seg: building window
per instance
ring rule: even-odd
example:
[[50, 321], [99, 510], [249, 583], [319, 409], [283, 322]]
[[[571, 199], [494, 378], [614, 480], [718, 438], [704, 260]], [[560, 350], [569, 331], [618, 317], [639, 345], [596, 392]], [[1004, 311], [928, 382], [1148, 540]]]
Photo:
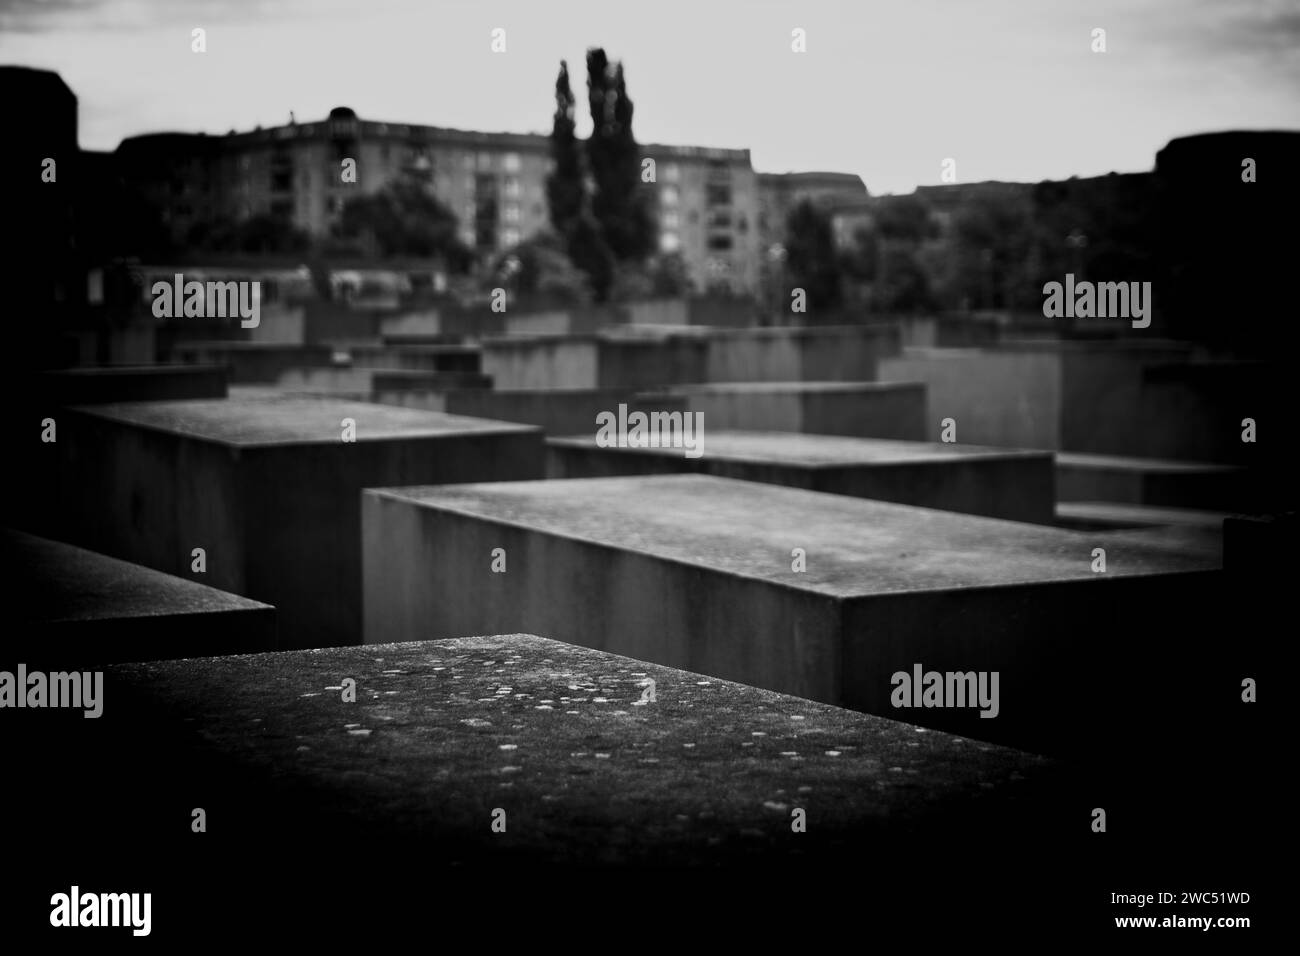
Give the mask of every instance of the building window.
[[731, 204], [731, 189], [728, 184], [714, 183], [706, 184], [706, 204], [713, 206], [724, 206]]
[[679, 235], [675, 232], [664, 232], [660, 238], [660, 247], [662, 252], [669, 253], [677, 252], [680, 247], [680, 240]]
[[520, 194], [520, 184], [518, 178], [514, 176], [507, 176], [504, 181], [504, 195], [511, 198], [518, 198]]
[[666, 207], [676, 206], [679, 200], [678, 189], [674, 186], [664, 186], [661, 191], [661, 204]]
[[723, 234], [721, 235], [711, 235], [708, 240], [708, 249], [715, 251], [728, 251], [732, 249], [733, 245], [731, 236]]
[[680, 220], [680, 216], [678, 211], [674, 209], [666, 211], [661, 215], [661, 224], [664, 230], [675, 230], [679, 228]]
[[503, 221], [507, 223], [518, 224], [520, 217], [520, 211], [518, 205], [514, 203], [506, 203], [503, 207]]
[[664, 180], [669, 183], [677, 183], [679, 180], [680, 170], [678, 164], [674, 163], [669, 163], [664, 166]]
[[481, 171], [489, 171], [492, 167], [492, 155], [487, 152], [480, 152], [477, 156], [477, 168]]
[[518, 229], [508, 228], [503, 231], [502, 237], [504, 246], [508, 248], [517, 245], [520, 241], [520, 233]]
[[508, 153], [504, 155], [503, 164], [504, 171], [508, 173], [517, 173], [520, 168], [520, 158], [518, 153]]

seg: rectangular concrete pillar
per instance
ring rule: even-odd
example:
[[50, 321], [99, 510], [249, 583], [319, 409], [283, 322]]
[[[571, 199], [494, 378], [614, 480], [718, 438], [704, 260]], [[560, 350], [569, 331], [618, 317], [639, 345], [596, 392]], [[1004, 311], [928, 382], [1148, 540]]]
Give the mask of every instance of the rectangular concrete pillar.
[[[776, 431], [908, 440], [921, 440], [926, 433], [925, 387], [918, 383], [890, 382], [738, 382], [701, 385], [679, 385], [666, 390], [666, 394], [684, 398], [692, 411], [703, 412], [708, 427], [717, 430]], [[649, 401], [658, 396], [646, 395]]]
[[[186, 789], [196, 775], [207, 807], [218, 807], [231, 839], [282, 846], [296, 838], [370, 847], [392, 838], [424, 859], [471, 864], [644, 864], [699, 866], [807, 858], [808, 853], [849, 865], [889, 844], [914, 851], [919, 832], [936, 847], [952, 835], [1029, 839], [1053, 812], [1058, 766], [1038, 757], [715, 678], [523, 634], [110, 668], [105, 677], [115, 720], [103, 732], [138, 758], [142, 774], [168, 774], [161, 792]], [[180, 845], [152, 805], [158, 791], [140, 779], [141, 798], [113, 818], [139, 838], [157, 835], [165, 845]], [[187, 718], [201, 718], [202, 745], [177, 746]], [[340, 703], [343, 679], [355, 680], [356, 703]], [[792, 840], [792, 809], [813, 822]], [[262, 784], [266, 767], [274, 767], [276, 786]], [[494, 814], [505, 823], [504, 837], [491, 826]]]
[[[394, 484], [535, 478], [543, 474], [542, 432], [525, 426], [332, 399], [232, 399], [212, 401], [105, 405], [71, 410], [57, 423], [61, 500], [44, 516], [60, 536], [100, 551], [276, 605], [282, 646], [297, 647], [360, 643], [360, 489]], [[195, 572], [193, 550], [202, 548], [206, 570]]]
[[[1085, 533], [707, 476], [672, 476], [368, 490], [363, 507], [365, 640], [375, 643], [505, 631], [524, 621], [557, 639], [979, 737], [1051, 751], [1096, 746], [1127, 721], [1155, 713], [1193, 725], [1204, 711], [1179, 705], [1222, 677], [1202, 657], [1220, 645], [1217, 562], [1128, 539], [1110, 539], [1100, 572], [1095, 541]], [[999, 715], [984, 719], [975, 708], [893, 707], [891, 675], [924, 671], [1001, 673]]]
[[549, 389], [642, 389], [677, 383], [706, 381], [706, 343], [699, 335], [594, 334], [581, 336], [563, 335], [488, 339], [482, 345], [482, 371], [491, 376], [497, 388], [512, 390]]
[[0, 550], [5, 576], [0, 592], [6, 595], [5, 612], [11, 624], [0, 645], [6, 667], [20, 661], [34, 667], [85, 667], [109, 663], [272, 651], [276, 646], [275, 608], [191, 581], [66, 544], [10, 530], [0, 530]]
[[851, 326], [758, 328], [711, 331], [708, 336], [707, 374], [695, 380], [705, 382], [872, 381], [884, 377], [877, 374], [878, 363], [887, 356], [897, 355], [901, 347], [901, 332], [896, 324], [872, 326]]
[[696, 457], [689, 457], [683, 447], [644, 448], [600, 447], [594, 434], [548, 439], [548, 478], [578, 478], [685, 473], [698, 473], [1041, 524], [1054, 524], [1055, 493], [1052, 453], [955, 444], [914, 442], [773, 432], [711, 431], [707, 414]]

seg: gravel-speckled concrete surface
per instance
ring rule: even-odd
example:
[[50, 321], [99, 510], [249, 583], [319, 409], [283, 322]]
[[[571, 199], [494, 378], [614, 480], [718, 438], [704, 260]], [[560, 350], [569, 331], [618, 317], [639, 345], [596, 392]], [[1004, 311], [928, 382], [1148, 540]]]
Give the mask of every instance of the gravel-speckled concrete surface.
[[[504, 850], [557, 862], [693, 862], [823, 851], [833, 846], [952, 830], [965, 822], [1015, 819], [1017, 808], [1039, 807], [1053, 767], [1043, 758], [779, 694], [530, 636], [516, 635], [123, 666], [105, 677], [110, 709], [115, 696], [151, 726], [196, 729], [205, 755], [201, 767], [230, 766], [224, 798], [210, 794], [205, 805], [214, 820], [234, 813], [268, 826], [273, 819], [320, 820], [339, 841], [352, 833], [432, 840], [459, 863]], [[807, 811], [807, 834], [791, 832], [793, 809]], [[493, 809], [506, 810], [507, 833], [491, 833]], [[356, 679], [357, 702], [342, 702], [343, 679]], [[649, 679], [655, 681], [655, 702], [641, 702]]]

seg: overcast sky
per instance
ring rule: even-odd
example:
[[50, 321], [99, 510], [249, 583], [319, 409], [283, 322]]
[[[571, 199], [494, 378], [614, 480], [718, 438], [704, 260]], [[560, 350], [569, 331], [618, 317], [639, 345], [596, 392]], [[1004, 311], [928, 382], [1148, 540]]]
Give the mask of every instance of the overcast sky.
[[[1151, 169], [1156, 151], [1174, 136], [1220, 129], [1300, 128], [1300, 0], [669, 0], [5, 0], [0, 0], [0, 62], [57, 70], [79, 98], [81, 145], [110, 151], [126, 136], [160, 130], [223, 132], [285, 123], [291, 109], [300, 123], [322, 118], [336, 105], [349, 105], [363, 118], [495, 131], [549, 132], [558, 60], [568, 59], [585, 121], [585, 48], [598, 45], [624, 64], [639, 141], [749, 148], [758, 171], [834, 170], [860, 173], [872, 193], [899, 192], [939, 181], [942, 160], [954, 157], [960, 182], [993, 179], [1025, 181]], [[207, 29], [207, 53], [191, 53], [192, 28]], [[1091, 30], [1105, 28], [1107, 53], [1091, 52]], [[491, 53], [491, 30], [506, 29], [506, 53]], [[791, 52], [791, 30], [806, 30], [807, 53]]]

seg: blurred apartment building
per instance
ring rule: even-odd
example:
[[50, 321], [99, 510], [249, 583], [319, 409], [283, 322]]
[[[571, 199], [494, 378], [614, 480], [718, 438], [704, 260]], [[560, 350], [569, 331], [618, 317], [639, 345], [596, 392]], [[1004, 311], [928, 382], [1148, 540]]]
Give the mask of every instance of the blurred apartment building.
[[[182, 240], [193, 226], [224, 219], [238, 221], [261, 213], [282, 217], [313, 237], [327, 236], [349, 196], [377, 191], [399, 176], [417, 172], [459, 220], [462, 240], [482, 256], [506, 250], [549, 225], [545, 188], [552, 165], [549, 139], [546, 135], [478, 132], [360, 119], [350, 108], [338, 107], [325, 120], [224, 135], [162, 133], [126, 138], [115, 153], [121, 175], [159, 207], [175, 239]], [[642, 187], [654, 192], [661, 251], [680, 254], [696, 290], [750, 293], [757, 289], [763, 252], [781, 238], [786, 211], [803, 196], [866, 196], [866, 188], [858, 176], [831, 173], [756, 175], [747, 150], [649, 144], [642, 147], [643, 157], [656, 160], [656, 182]], [[342, 181], [343, 160], [356, 159], [356, 183]]]

